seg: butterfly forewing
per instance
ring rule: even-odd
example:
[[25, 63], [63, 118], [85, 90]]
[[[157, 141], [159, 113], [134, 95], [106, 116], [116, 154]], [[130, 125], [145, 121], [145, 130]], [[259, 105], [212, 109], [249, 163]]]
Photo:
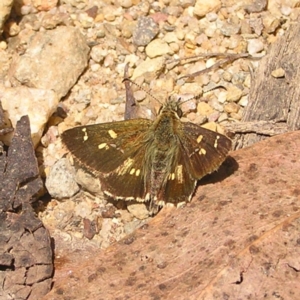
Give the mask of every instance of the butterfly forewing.
[[231, 140], [225, 136], [216, 132], [209, 130], [192, 123], [183, 123], [184, 133], [182, 142], [184, 146], [187, 156], [189, 157], [190, 171], [191, 176], [196, 179], [200, 179], [206, 175], [218, 169], [219, 167], [225, 159], [231, 147]]
[[76, 127], [65, 131], [62, 135], [62, 140], [63, 142], [71, 152], [79, 163], [93, 173], [97, 175], [101, 173], [108, 173], [113, 171], [125, 162], [124, 161], [136, 151], [136, 145], [139, 145], [139, 140], [148, 129], [151, 124], [151, 121], [144, 119], [136, 119], [134, 120], [130, 120], [110, 123], [106, 123], [91, 125]]

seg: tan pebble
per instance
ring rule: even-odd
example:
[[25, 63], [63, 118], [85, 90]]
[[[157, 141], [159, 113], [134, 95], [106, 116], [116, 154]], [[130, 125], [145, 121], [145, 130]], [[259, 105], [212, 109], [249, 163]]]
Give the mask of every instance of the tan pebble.
[[227, 113], [223, 112], [225, 113], [221, 113], [218, 119], [218, 122], [222, 122], [228, 119], [228, 117]]
[[143, 203], [135, 203], [133, 204], [128, 204], [127, 207], [128, 211], [138, 219], [142, 220], [148, 218], [149, 216], [149, 212], [145, 204]]
[[179, 40], [183, 40], [185, 36], [185, 34], [183, 30], [177, 30], [176, 33], [176, 35]]
[[134, 97], [136, 101], [143, 101], [141, 100], [145, 99], [146, 95], [146, 92], [142, 90], [141, 90], [134, 92]]
[[200, 86], [204, 86], [208, 84], [209, 84], [210, 80], [210, 78], [208, 74], [203, 74], [199, 76], [198, 75], [195, 79], [195, 83], [196, 81]]
[[290, 6], [282, 5], [280, 11], [281, 9], [281, 13], [286, 16], [289, 16], [293, 11], [293, 10]]
[[231, 119], [232, 118], [236, 120], [241, 120], [242, 119], [242, 115], [243, 111], [241, 108], [238, 113], [231, 113], [230, 117], [231, 115]]
[[207, 116], [214, 112], [213, 108], [208, 104], [204, 102], [199, 102], [197, 108], [197, 112], [201, 115]]
[[221, 103], [225, 103], [227, 99], [227, 91], [220, 91], [217, 96], [218, 98], [218, 102]]
[[244, 81], [244, 85], [248, 88], [250, 88], [251, 84], [251, 76], [252, 75], [248, 74], [245, 79]]
[[232, 74], [230, 72], [226, 71], [222, 74], [223, 79], [228, 82], [230, 82], [232, 79]]
[[218, 83], [220, 80], [220, 74], [218, 72], [214, 72], [211, 76], [211, 80], [216, 83]]
[[203, 32], [202, 34], [198, 35], [195, 40], [197, 44], [198, 45], [202, 45], [203, 42], [208, 40], [207, 34], [206, 36]]
[[211, 40], [205, 40], [207, 41], [203, 41], [202, 45], [201, 45], [203, 49], [207, 51], [210, 50], [211, 50], [212, 46], [212, 44]]
[[202, 126], [202, 127], [210, 130], [215, 131], [217, 130], [217, 124], [214, 122], [209, 122], [203, 125]]
[[285, 70], [281, 68], [279, 68], [277, 69], [272, 71], [271, 74], [274, 78], [281, 78], [285, 77]]
[[185, 45], [186, 48], [189, 49], [193, 50], [196, 49], [196, 45], [192, 43], [189, 41], [190, 42], [186, 42]]
[[196, 101], [194, 99], [194, 95], [192, 94], [188, 94], [180, 96], [181, 102], [183, 102], [181, 106], [182, 111], [187, 112], [196, 110], [197, 106], [196, 105]]
[[228, 19], [229, 17], [229, 13], [227, 8], [226, 7], [222, 7], [219, 11], [219, 17], [221, 20]]
[[12, 22], [8, 22], [8, 24], [6, 26], [6, 30], [10, 36], [15, 36], [19, 33], [21, 29], [19, 25], [14, 21], [10, 21]]
[[173, 42], [177, 43], [178, 42], [178, 38], [174, 32], [169, 32], [167, 33], [166, 33], [163, 39], [165, 42], [169, 43], [173, 43]]
[[155, 39], [148, 44], [145, 50], [148, 57], [153, 58], [160, 56], [166, 55], [168, 54], [172, 54], [172, 51], [168, 44], [164, 41], [160, 39]]
[[105, 20], [110, 22], [114, 21], [116, 17], [114, 13], [114, 7], [110, 5], [108, 5], [103, 7], [103, 12], [102, 10], [104, 17]]
[[131, 0], [119, 0], [118, 3], [118, 4], [124, 8], [130, 8], [133, 4]]
[[221, 6], [221, 1], [219, 0], [208, 0], [210, 1], [197, 0], [194, 7], [194, 15], [198, 16], [199, 17], [203, 17], [207, 14], [211, 12], [216, 12]]
[[2, 50], [6, 50], [7, 48], [7, 43], [5, 41], [1, 41], [0, 44], [0, 49]]
[[269, 13], [270, 14], [265, 15], [263, 19], [263, 23], [265, 28], [264, 30], [269, 34], [275, 32], [276, 30], [280, 25], [280, 20], [274, 16]]
[[169, 15], [167, 21], [170, 25], [174, 25], [175, 23], [178, 19], [177, 20], [176, 16]]
[[154, 86], [153, 84], [153, 88], [158, 87], [156, 88], [162, 89], [167, 92], [170, 93], [174, 91], [174, 79], [170, 77], [171, 78], [164, 78], [158, 79], [156, 80]]
[[228, 102], [230, 103], [225, 104], [224, 108], [225, 112], [230, 113], [237, 113], [239, 111], [240, 107], [239, 105], [233, 102]]
[[248, 40], [248, 43], [247, 50], [251, 55], [261, 52], [263, 49], [264, 51], [264, 43], [259, 39], [252, 39]]
[[153, 76], [153, 77], [161, 71], [164, 66], [164, 58], [162, 57], [155, 57], [157, 58], [149, 59], [148, 59], [140, 63], [134, 70], [133, 75], [131, 79], [134, 80], [138, 77], [142, 76], [143, 74], [147, 73], [147, 78], [151, 78], [148, 76]]
[[212, 57], [213, 58], [209, 58], [206, 63], [206, 68], [208, 68], [214, 65], [215, 65], [216, 61], [216, 58]]
[[104, 21], [104, 15], [105, 14], [101, 13], [97, 15], [95, 19], [95, 23], [100, 23]]
[[216, 33], [216, 28], [215, 28], [211, 26], [205, 29], [205, 35], [210, 38], [214, 37]]
[[227, 89], [227, 96], [226, 100], [229, 102], [233, 101], [234, 102], [238, 101], [242, 96], [242, 90], [235, 86], [232, 86]]
[[202, 90], [198, 83], [185, 83], [184, 85], [180, 87], [180, 93], [184, 94], [188, 94], [199, 95], [202, 93]]
[[180, 46], [176, 43], [170, 43], [169, 45], [172, 52], [175, 53], [176, 53], [180, 50]]
[[239, 105], [243, 107], [247, 106], [249, 99], [248, 95], [244, 96], [243, 96], [238, 103]]

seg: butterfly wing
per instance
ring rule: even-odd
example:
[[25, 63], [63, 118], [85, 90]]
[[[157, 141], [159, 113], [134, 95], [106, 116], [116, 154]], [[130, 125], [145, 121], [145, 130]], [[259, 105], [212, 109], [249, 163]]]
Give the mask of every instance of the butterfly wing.
[[133, 119], [124, 121], [83, 126], [72, 128], [65, 131], [62, 135], [62, 140], [78, 162], [89, 171], [96, 175], [100, 175], [102, 173], [109, 173], [116, 169], [121, 165], [123, 165], [125, 161], [137, 151], [136, 147], [139, 143], [139, 139], [143, 136], [144, 132], [148, 130], [151, 125], [151, 121], [146, 119]]
[[187, 122], [188, 123], [183, 123], [183, 135], [181, 135], [181, 142], [183, 149], [186, 153], [187, 157], [189, 157], [189, 165], [190, 175], [194, 178], [198, 180], [207, 175], [218, 169], [225, 159], [228, 153], [231, 148], [231, 140], [225, 136], [221, 134], [207, 129], [195, 124]]
[[[147, 138], [152, 121], [144, 119], [134, 119], [119, 122], [82, 126], [67, 130], [62, 135], [62, 141], [69, 149], [79, 163], [100, 178], [103, 190], [106, 194], [118, 199], [144, 201], [150, 200], [150, 186], [149, 175], [144, 165], [146, 152], [152, 143], [152, 138]], [[217, 169], [225, 159], [232, 142], [226, 137], [192, 123], [182, 123], [181, 129], [177, 132], [178, 144], [175, 148], [176, 152], [172, 165], [161, 185], [153, 201], [157, 204], [165, 202], [177, 203], [190, 200], [196, 184], [197, 180]]]

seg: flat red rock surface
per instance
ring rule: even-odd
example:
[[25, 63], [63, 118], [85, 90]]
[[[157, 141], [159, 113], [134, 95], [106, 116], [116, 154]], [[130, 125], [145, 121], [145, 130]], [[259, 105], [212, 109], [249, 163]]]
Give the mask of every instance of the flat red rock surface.
[[94, 249], [78, 252], [74, 252], [65, 250], [59, 264], [56, 268], [54, 288], [44, 299], [181, 299], [300, 299], [299, 281], [300, 277], [300, 174], [300, 132], [293, 132], [268, 139], [249, 148], [230, 153], [236, 165], [236, 170], [222, 181], [199, 186], [192, 202], [182, 209], [165, 208], [148, 224], [123, 240], [104, 251]]

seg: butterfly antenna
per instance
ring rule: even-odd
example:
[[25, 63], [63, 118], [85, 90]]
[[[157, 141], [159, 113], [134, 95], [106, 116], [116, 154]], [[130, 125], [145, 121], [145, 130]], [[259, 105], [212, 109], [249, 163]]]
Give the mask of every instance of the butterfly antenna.
[[126, 77], [125, 77], [122, 82], [127, 81], [128, 81], [132, 84], [133, 84], [143, 91], [155, 100], [162, 105], [164, 104], [157, 98], [150, 93], [150, 92], [145, 89], [140, 85], [131, 80], [130, 78]]
[[196, 99], [196, 100], [200, 98], [203, 93], [201, 93], [201, 94], [193, 96], [183, 101], [181, 101], [181, 97], [179, 97], [177, 101], [179, 106], [180, 105], [181, 105], [185, 103], [194, 99]]
[[178, 104], [180, 104], [180, 105], [186, 102], [193, 100], [193, 99], [198, 100], [199, 100], [204, 93], [207, 93], [212, 91], [216, 89], [222, 88], [226, 90], [228, 89], [225, 86], [221, 85], [217, 85], [215, 86], [210, 88], [204, 91], [203, 91], [199, 94], [185, 100], [181, 102], [180, 101], [181, 98], [178, 99]]

